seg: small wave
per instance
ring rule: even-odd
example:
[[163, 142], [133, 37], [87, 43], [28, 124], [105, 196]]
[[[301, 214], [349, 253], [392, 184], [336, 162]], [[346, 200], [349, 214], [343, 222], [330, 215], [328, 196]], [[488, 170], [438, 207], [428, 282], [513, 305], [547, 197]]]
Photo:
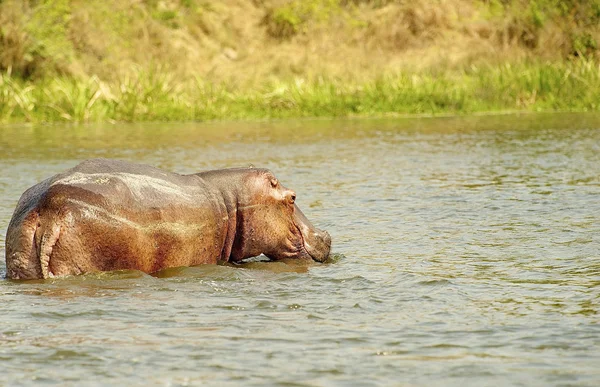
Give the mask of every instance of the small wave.
[[451, 281], [444, 279], [441, 279], [437, 280], [429, 280], [417, 282], [418, 285], [425, 286], [437, 287], [451, 285], [452, 283]]
[[327, 264], [335, 264], [347, 258], [346, 257], [344, 254], [338, 253], [331, 253], [327, 259], [322, 263]]

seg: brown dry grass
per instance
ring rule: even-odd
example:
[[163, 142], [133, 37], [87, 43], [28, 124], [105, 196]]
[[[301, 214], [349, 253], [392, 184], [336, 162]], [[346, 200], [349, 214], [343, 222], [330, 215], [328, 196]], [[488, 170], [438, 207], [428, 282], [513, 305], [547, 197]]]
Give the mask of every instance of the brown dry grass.
[[[97, 75], [100, 79], [111, 80], [123, 78], [133, 69], [159, 69], [177, 74], [183, 78], [194, 77], [214, 81], [256, 86], [272, 80], [300, 77], [311, 79], [322, 76], [340, 79], [372, 78], [374, 74], [391, 73], [401, 71], [434, 71], [533, 58], [547, 60], [565, 60], [577, 55], [596, 56], [595, 42], [600, 41], [600, 28], [597, 23], [580, 23], [579, 7], [570, 12], [547, 12], [541, 20], [532, 1], [416, 0], [411, 1], [375, 0], [224, 0], [220, 1], [170, 0], [108, 0], [100, 2], [77, 0], [44, 0], [33, 5], [27, 0], [5, 0], [0, 3], [0, 69], [9, 69], [25, 78], [62, 74], [78, 77]], [[578, 7], [593, 6], [597, 3], [591, 0]], [[553, 3], [549, 0], [539, 0], [543, 5]]]

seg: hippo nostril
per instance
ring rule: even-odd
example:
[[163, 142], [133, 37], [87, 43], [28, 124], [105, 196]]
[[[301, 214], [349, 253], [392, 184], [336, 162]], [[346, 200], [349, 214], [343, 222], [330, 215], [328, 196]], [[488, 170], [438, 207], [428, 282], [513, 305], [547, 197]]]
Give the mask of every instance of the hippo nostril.
[[287, 200], [288, 200], [290, 204], [294, 204], [296, 199], [296, 193], [294, 191], [288, 190], [288, 192], [286, 194]]

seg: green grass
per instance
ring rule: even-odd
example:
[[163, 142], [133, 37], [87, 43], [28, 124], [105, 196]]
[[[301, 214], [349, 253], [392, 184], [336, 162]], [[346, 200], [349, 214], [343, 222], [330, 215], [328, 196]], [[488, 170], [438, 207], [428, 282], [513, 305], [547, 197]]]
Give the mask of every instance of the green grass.
[[0, 122], [70, 122], [250, 119], [293, 117], [329, 117], [419, 114], [466, 114], [474, 112], [519, 111], [598, 110], [600, 47], [600, 0], [258, 0], [171, 0], [75, 2], [71, 0], [0, 0]]
[[379, 116], [394, 114], [463, 114], [512, 110], [525, 111], [600, 111], [600, 65], [597, 61], [580, 59], [572, 62], [507, 64], [495, 66], [470, 67], [464, 70], [438, 73], [395, 73], [360, 81], [348, 79], [299, 78], [269, 83], [253, 87], [237, 87], [231, 84], [212, 84], [200, 78], [181, 79], [162, 71], [137, 71], [132, 76], [107, 84], [96, 77], [81, 81], [71, 78], [55, 78], [27, 82], [6, 73], [0, 75], [0, 122], [61, 122], [134, 121], [188, 121], [301, 117]]

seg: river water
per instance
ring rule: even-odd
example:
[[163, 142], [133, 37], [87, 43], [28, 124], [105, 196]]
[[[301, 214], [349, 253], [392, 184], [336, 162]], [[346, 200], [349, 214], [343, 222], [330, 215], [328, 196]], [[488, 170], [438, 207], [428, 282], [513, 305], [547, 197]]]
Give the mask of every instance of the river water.
[[[0, 128], [0, 243], [4, 246], [4, 234], [18, 198], [26, 188], [87, 158], [112, 157], [146, 163], [181, 173], [251, 164], [272, 169], [284, 185], [297, 190], [297, 203], [314, 224], [329, 231], [334, 241], [332, 256], [327, 264], [300, 265], [293, 262], [253, 262], [238, 266], [205, 266], [173, 270], [153, 276], [135, 272], [107, 273], [24, 283], [0, 279], [0, 385], [135, 385], [430, 386], [566, 385], [600, 386], [600, 115], [557, 114], [485, 117], [235, 123], [62, 126], [10, 126]], [[0, 275], [6, 273], [1, 251]]]

